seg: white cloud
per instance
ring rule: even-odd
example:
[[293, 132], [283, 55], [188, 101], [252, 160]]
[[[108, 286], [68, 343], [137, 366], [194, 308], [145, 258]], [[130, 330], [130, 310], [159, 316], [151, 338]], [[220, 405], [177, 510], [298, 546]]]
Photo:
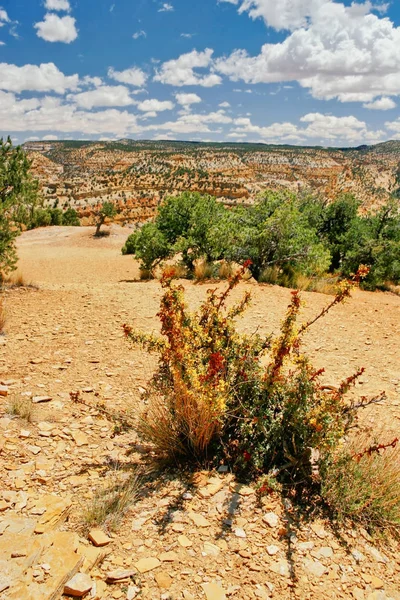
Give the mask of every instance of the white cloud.
[[137, 104], [139, 110], [149, 113], [149, 112], [156, 113], [167, 110], [171, 110], [174, 108], [174, 104], [170, 101], [160, 101], [156, 99], [147, 99]]
[[343, 102], [369, 102], [382, 95], [387, 96], [400, 94], [400, 51], [400, 27], [396, 27], [388, 18], [382, 18], [372, 13], [373, 7], [370, 2], [348, 5], [330, 0], [282, 0], [278, 3], [272, 0], [243, 0], [239, 10], [247, 10], [252, 17], [262, 16], [268, 24], [278, 29], [288, 28], [293, 31], [281, 42], [264, 44], [259, 55], [252, 57], [244, 50], [236, 50], [229, 57], [216, 60], [214, 67], [234, 81], [242, 80], [248, 83], [265, 83], [297, 81], [305, 88], [310, 89], [313, 96], [319, 99], [337, 99]]
[[219, 107], [223, 108], [227, 108], [231, 106], [229, 102], [225, 101], [221, 103], [220, 102]]
[[78, 32], [75, 25], [76, 21], [72, 16], [66, 16], [60, 17], [56, 14], [48, 13], [44, 16], [44, 21], [36, 23], [34, 27], [37, 31], [37, 36], [49, 42], [55, 42], [72, 43], [78, 36]]
[[383, 131], [370, 131], [365, 123], [353, 116], [339, 117], [317, 113], [310, 113], [300, 118], [300, 123], [306, 126], [299, 126], [290, 122], [274, 123], [268, 126], [262, 126], [254, 125], [249, 118], [238, 118], [234, 122], [237, 128], [230, 133], [249, 133], [258, 135], [261, 141], [268, 142], [291, 143], [303, 143], [312, 140], [313, 143], [338, 145], [345, 144], [359, 144], [363, 142], [377, 142], [382, 140], [385, 135]]
[[45, 8], [48, 10], [62, 11], [66, 11], [69, 12], [70, 10], [70, 4], [68, 0], [46, 0], [45, 3]]
[[132, 67], [128, 69], [121, 71], [116, 71], [111, 66], [108, 70], [108, 77], [117, 81], [123, 83], [131, 85], [138, 87], [142, 87], [146, 83], [147, 79], [146, 73], [137, 67]]
[[45, 141], [55, 141], [59, 139], [57, 135], [49, 134], [43, 137], [44, 142]]
[[10, 20], [7, 13], [4, 9], [0, 8], [0, 27], [4, 25], [4, 23], [9, 23], [10, 21]]
[[197, 94], [193, 93], [178, 93], [174, 95], [178, 104], [179, 104], [185, 108], [190, 108], [191, 105], [194, 104], [202, 102], [202, 100]]
[[136, 40], [140, 38], [141, 37], [146, 38], [147, 36], [146, 32], [144, 30], [140, 30], [136, 32], [132, 35], [132, 38]]
[[169, 131], [175, 133], [187, 134], [194, 133], [208, 133], [213, 132], [209, 129], [208, 124], [227, 124], [232, 122], [232, 119], [224, 114], [224, 111], [218, 111], [206, 114], [200, 114], [186, 113], [180, 116], [177, 121], [171, 121], [160, 124], [150, 125], [145, 129], [152, 130]]
[[252, 19], [263, 18], [266, 24], [278, 30], [286, 29], [291, 30], [299, 28], [307, 25], [307, 20], [322, 6], [331, 2], [331, 0], [279, 0], [279, 3], [274, 0], [243, 0], [238, 13], [247, 12]]
[[174, 6], [169, 3], [163, 3], [162, 7], [157, 11], [160, 12], [169, 12], [174, 11]]
[[7, 124], [6, 131], [13, 132], [48, 132], [63, 134], [67, 133], [76, 134], [73, 136], [109, 134], [121, 137], [142, 132], [143, 128], [138, 125], [136, 116], [125, 110], [109, 109], [92, 112], [79, 109], [76, 104], [64, 102], [62, 99], [48, 96], [41, 99], [19, 100], [11, 93], [0, 92], [0, 121]]
[[29, 91], [46, 92], [55, 92], [58, 94], [62, 94], [69, 90], [76, 90], [79, 83], [79, 79], [78, 75], [66, 76], [52, 63], [44, 63], [39, 66], [27, 64], [21, 67], [12, 64], [0, 63], [0, 89], [15, 92]]
[[189, 53], [184, 54], [177, 58], [168, 61], [162, 64], [160, 68], [153, 79], [164, 84], [174, 85], [178, 87], [189, 85], [199, 85], [205, 87], [212, 87], [221, 83], [221, 77], [212, 72], [205, 75], [200, 75], [195, 73], [194, 69], [201, 68], [208, 68], [212, 63], [212, 58], [213, 50], [207, 48], [202, 53], [194, 50]]
[[67, 96], [67, 99], [73, 102], [81, 108], [89, 110], [96, 107], [122, 107], [134, 104], [134, 102], [130, 95], [129, 90], [127, 87], [121, 85], [119, 86], [101, 86], [96, 89]]
[[191, 33], [181, 33], [180, 36], [187, 39], [191, 39], [195, 34]]
[[394, 132], [396, 134], [393, 136], [396, 139], [400, 139], [400, 118], [399, 118], [395, 121], [391, 122], [387, 122], [385, 123], [385, 127], [389, 130]]
[[377, 110], [389, 110], [394, 108], [398, 105], [390, 98], [386, 97], [382, 97], [374, 101], [363, 104], [363, 107], [368, 109]]

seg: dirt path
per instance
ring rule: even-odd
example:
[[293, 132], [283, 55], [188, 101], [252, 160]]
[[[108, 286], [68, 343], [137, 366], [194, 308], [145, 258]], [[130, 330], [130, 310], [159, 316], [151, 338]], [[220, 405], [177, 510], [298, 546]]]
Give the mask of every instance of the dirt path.
[[[93, 239], [93, 229], [58, 227], [28, 231], [18, 239], [19, 269], [25, 280], [38, 288], [14, 288], [6, 294], [6, 336], [0, 339], [0, 378], [9, 384], [9, 400], [48, 395], [52, 400], [35, 405], [31, 424], [10, 417], [5, 411], [6, 399], [0, 399], [0, 460], [2, 489], [27, 492], [28, 502], [45, 492], [73, 496], [73, 508], [70, 527], [78, 522], [77, 514], [92, 498], [107, 464], [116, 463], [126, 464], [130, 436], [112, 437], [113, 424], [95, 411], [71, 402], [69, 392], [79, 390], [87, 403], [102, 401], [110, 408], [139, 407], [141, 387], [146, 384], [154, 365], [151, 358], [130, 348], [122, 334], [122, 324], [126, 322], [147, 332], [159, 329], [156, 316], [161, 292], [158, 282], [137, 282], [138, 268], [132, 258], [119, 252], [130, 231], [113, 225], [109, 238]], [[97, 580], [97, 598], [135, 598], [125, 585], [105, 586], [105, 570], [133, 567], [139, 558], [175, 552], [175, 558], [141, 576], [142, 598], [223, 598], [207, 594], [205, 584], [216, 581], [233, 598], [352, 598], [369, 600], [400, 599], [400, 556], [392, 555], [383, 562], [371, 558], [370, 539], [353, 540], [366, 561], [357, 561], [325, 532], [322, 537], [308, 528], [298, 530], [295, 544], [303, 544], [293, 560], [298, 572], [294, 580], [287, 551], [277, 529], [262, 525], [262, 516], [269, 507], [255, 510], [253, 496], [236, 495], [241, 506], [234, 527], [245, 530], [245, 537], [231, 533], [222, 536], [217, 522], [222, 516], [227, 495], [232, 492], [230, 478], [222, 478], [217, 491], [208, 495], [188, 495], [189, 506], [170, 508], [182, 490], [182, 483], [166, 481], [163, 493], [144, 499], [132, 508], [114, 539], [111, 554], [93, 576]], [[388, 399], [382, 410], [372, 409], [363, 417], [375, 433], [382, 429], [386, 440], [400, 431], [400, 297], [386, 293], [357, 292], [351, 300], [335, 309], [308, 333], [305, 344], [317, 368], [326, 367], [326, 382], [334, 385], [363, 365], [367, 368], [354, 393], [369, 396], [385, 389]], [[245, 288], [252, 290], [252, 306], [239, 325], [244, 331], [276, 332], [290, 298], [290, 290], [247, 282], [235, 289], [234, 298], [239, 298]], [[329, 296], [304, 292], [304, 320], [311, 316], [329, 301]], [[210, 286], [183, 282], [190, 305], [197, 306]], [[370, 571], [383, 579], [385, 594], [361, 575]], [[157, 525], [161, 513], [174, 513], [173, 521], [162, 532]], [[205, 515], [210, 524], [203, 528], [189, 515], [193, 512]], [[265, 535], [278, 549], [276, 555], [265, 551]], [[274, 501], [270, 507], [283, 520], [282, 507]], [[192, 543], [185, 548], [177, 538], [185, 533]], [[203, 549], [206, 541], [214, 545], [209, 554]], [[29, 431], [30, 437], [21, 437], [21, 430]], [[9, 502], [6, 509], [15, 510], [15, 505]], [[356, 585], [359, 595], [351, 591]]]

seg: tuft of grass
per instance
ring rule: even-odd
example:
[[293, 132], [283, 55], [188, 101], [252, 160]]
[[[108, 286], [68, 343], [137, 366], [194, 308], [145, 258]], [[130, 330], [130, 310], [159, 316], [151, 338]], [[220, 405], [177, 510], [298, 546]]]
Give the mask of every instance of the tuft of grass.
[[400, 540], [400, 447], [396, 446], [370, 452], [371, 440], [362, 434], [322, 469], [322, 496], [339, 521], [351, 520], [360, 524], [369, 531], [381, 534], [389, 534]]
[[211, 263], [209, 263], [205, 260], [200, 260], [196, 262], [194, 269], [194, 276], [195, 280], [199, 281], [203, 281], [207, 279], [211, 279], [214, 274], [214, 265]]
[[7, 412], [12, 415], [17, 416], [22, 419], [26, 420], [28, 422], [32, 422], [33, 404], [31, 399], [26, 397], [12, 396], [9, 403], [7, 407]]
[[0, 295], [0, 335], [3, 335], [4, 333], [6, 321], [6, 313], [5, 309], [4, 302], [3, 298]]
[[82, 522], [85, 528], [90, 528], [94, 526], [102, 526], [112, 531], [116, 530], [130, 506], [137, 499], [141, 485], [141, 477], [138, 471], [128, 474], [120, 469], [116, 468], [105, 477], [111, 482], [104, 487], [100, 488], [96, 491], [92, 500], [87, 503], [81, 517]]
[[227, 261], [223, 260], [219, 265], [218, 273], [218, 277], [221, 279], [229, 279], [233, 274], [233, 267], [231, 263]]
[[32, 283], [27, 281], [24, 276], [21, 272], [17, 272], [8, 276], [2, 280], [4, 287], [9, 288], [32, 288], [37, 289], [37, 286]]
[[139, 273], [140, 280], [145, 281], [154, 279], [154, 276], [151, 270], [149, 269], [144, 268], [140, 268], [140, 275]]

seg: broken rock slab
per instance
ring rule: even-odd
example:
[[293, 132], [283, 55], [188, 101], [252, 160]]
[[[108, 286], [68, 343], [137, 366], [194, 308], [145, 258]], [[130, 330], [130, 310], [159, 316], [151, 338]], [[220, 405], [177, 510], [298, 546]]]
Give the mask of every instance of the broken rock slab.
[[65, 584], [64, 589], [64, 594], [80, 598], [84, 596], [91, 590], [93, 586], [93, 582], [90, 577], [86, 574], [82, 573], [77, 573]]
[[107, 536], [102, 530], [98, 529], [93, 529], [89, 532], [88, 536], [89, 540], [97, 547], [102, 547], [107, 545], [113, 540]]

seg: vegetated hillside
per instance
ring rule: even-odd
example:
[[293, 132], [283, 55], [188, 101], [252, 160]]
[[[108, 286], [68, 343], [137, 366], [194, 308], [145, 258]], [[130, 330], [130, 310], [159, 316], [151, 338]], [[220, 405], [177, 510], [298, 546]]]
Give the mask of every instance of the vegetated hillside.
[[260, 191], [267, 189], [289, 189], [295, 192], [309, 191], [331, 199], [342, 193], [351, 193], [361, 200], [365, 208], [377, 206], [399, 187], [400, 159], [400, 142], [391, 141], [373, 146], [338, 149], [327, 148], [235, 143], [215, 143], [156, 141], [138, 141], [126, 139], [115, 142], [60, 141], [54, 142], [31, 142], [24, 145], [33, 163], [33, 171], [40, 181], [44, 198], [49, 206], [71, 206], [79, 210], [82, 217], [91, 217], [91, 207], [102, 201], [118, 202], [124, 209], [119, 216], [119, 220], [146, 220], [154, 215], [156, 206], [165, 196], [186, 190], [212, 194], [225, 203], [252, 203]]

